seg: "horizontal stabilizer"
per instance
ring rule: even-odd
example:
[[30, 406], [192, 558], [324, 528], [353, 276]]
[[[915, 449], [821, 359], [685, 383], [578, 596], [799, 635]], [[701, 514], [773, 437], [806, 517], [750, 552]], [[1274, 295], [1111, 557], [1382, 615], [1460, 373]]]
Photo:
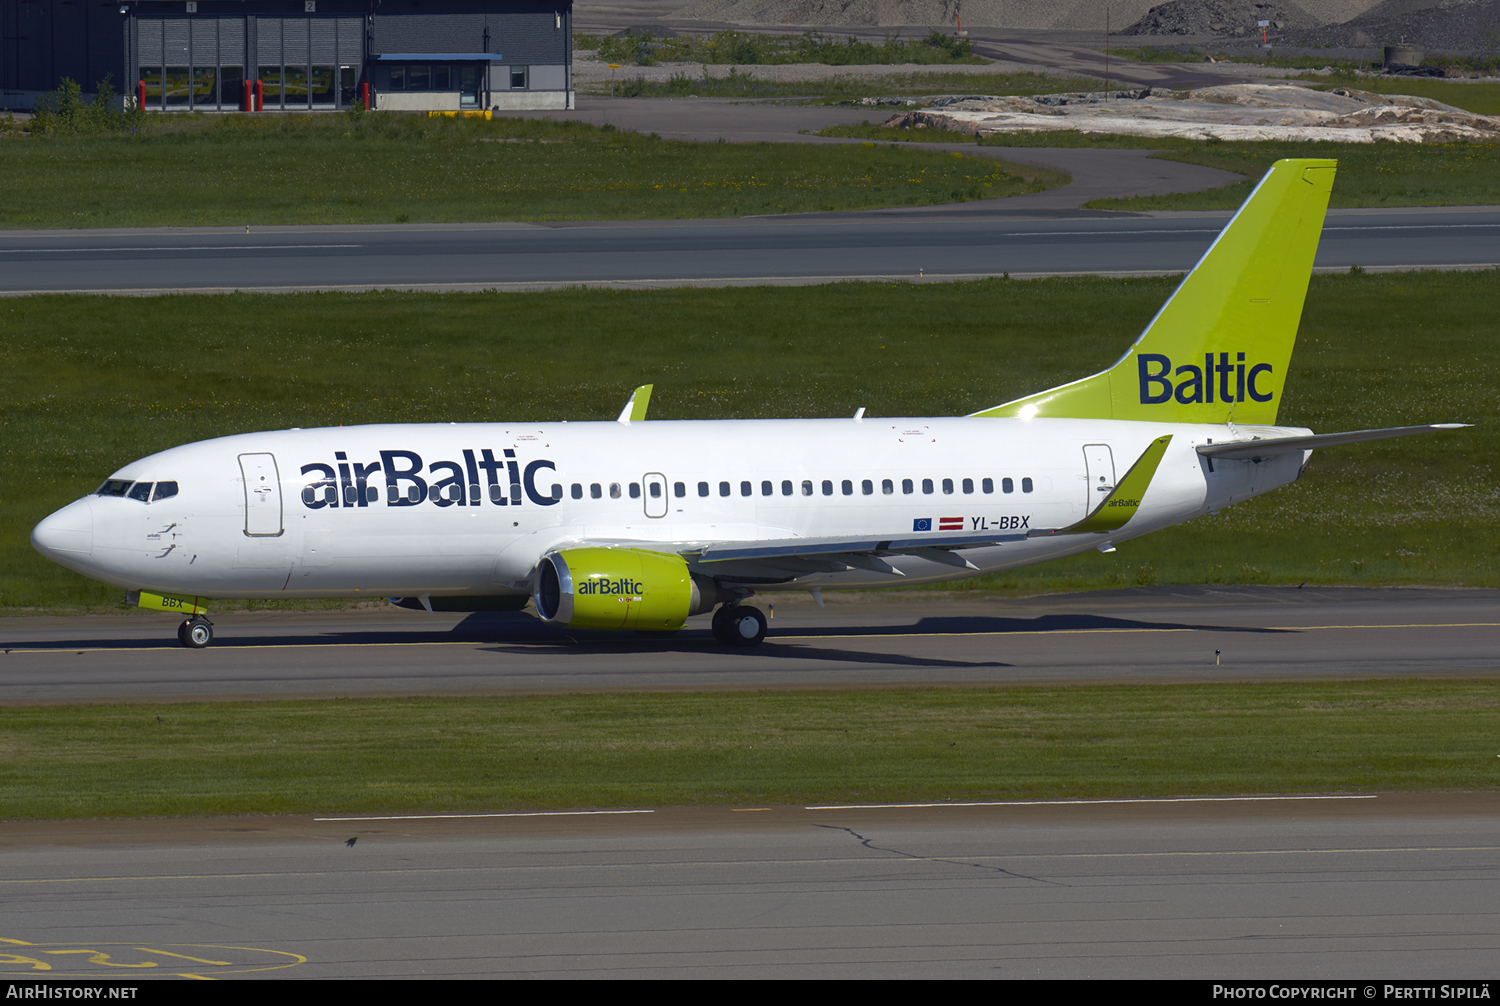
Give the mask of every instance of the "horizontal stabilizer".
[[1466, 428], [1473, 424], [1454, 424], [1450, 423], [1378, 429], [1338, 433], [1262, 439], [1201, 445], [1196, 447], [1197, 453], [1208, 458], [1230, 460], [1255, 460], [1293, 452], [1397, 437], [1434, 431]]

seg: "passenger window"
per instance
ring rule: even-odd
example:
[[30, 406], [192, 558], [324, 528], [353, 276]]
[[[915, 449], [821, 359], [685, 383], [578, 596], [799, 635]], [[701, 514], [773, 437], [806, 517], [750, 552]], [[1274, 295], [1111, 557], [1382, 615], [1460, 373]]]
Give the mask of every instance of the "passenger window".
[[1007, 493], [1014, 493], [1014, 484], [1012, 478], [1008, 477], [1002, 478], [1002, 492]]
[[653, 499], [662, 497], [663, 486], [660, 483], [654, 482], [648, 485], [649, 494]]
[[934, 491], [934, 482], [930, 479], [922, 479], [922, 492], [925, 494], [932, 494]]
[[962, 480], [962, 491], [966, 494], [972, 494], [974, 491], [974, 481], [970, 478], [966, 478]]
[[677, 498], [682, 498], [686, 496], [686, 488], [685, 483], [679, 481], [674, 483], [674, 493]]
[[578, 483], [571, 484], [571, 495], [574, 500], [583, 498], [583, 489], [582, 485]]
[[761, 492], [762, 496], [769, 496], [773, 495], [773, 483], [770, 481], [762, 481], [761, 488]]
[[942, 480], [942, 493], [951, 495], [954, 491], [954, 481], [950, 478], [946, 478]]
[[793, 495], [793, 483], [789, 480], [783, 480], [782, 485], [782, 495], [787, 496]]
[[853, 483], [849, 480], [842, 480], [841, 485], [841, 490], [843, 495], [853, 495]]
[[631, 499], [635, 499], [639, 498], [641, 494], [640, 489], [640, 484], [636, 483], [629, 483], [629, 496]]
[[869, 495], [873, 494], [873, 481], [866, 479], [861, 482], [862, 495]]
[[994, 490], [993, 478], [984, 478], [981, 484], [982, 492], [986, 494], [992, 494]]
[[164, 481], [156, 483], [156, 489], [153, 497], [153, 501], [161, 500], [173, 497], [178, 494], [179, 489], [177, 481]]
[[803, 480], [802, 485], [802, 496], [812, 496], [814, 492], [813, 483], [809, 480]]
[[748, 497], [753, 494], [753, 487], [751, 482], [747, 481], [741, 481], [741, 496]]
[[[560, 484], [553, 484], [551, 488], [551, 496], [553, 500], [560, 501], [563, 497], [563, 486]], [[409, 495], [414, 495], [417, 491], [414, 486], [409, 492]], [[413, 502], [417, 501], [414, 498]]]
[[144, 502], [149, 501], [153, 483], [147, 482], [137, 482], [130, 490], [127, 494], [128, 498]]
[[1033, 490], [1033, 480], [1029, 477], [1024, 477], [1021, 484], [1023, 493], [1031, 493]]
[[709, 484], [705, 481], [700, 481], [697, 486], [698, 497], [707, 497], [709, 494]]
[[888, 479], [884, 479], [882, 482], [882, 493], [888, 495], [894, 493], [894, 486], [892, 480]]
[[912, 479], [902, 479], [902, 490], [903, 494], [912, 494], [914, 491], [914, 485]]
[[106, 496], [124, 496], [131, 485], [131, 480], [107, 480], [96, 492], [97, 495]]
[[[477, 484], [471, 484], [469, 488], [469, 500], [471, 504], [478, 505], [482, 499], [482, 492], [481, 487]], [[374, 502], [374, 499], [367, 496], [367, 502]], [[373, 487], [367, 486], [367, 490]]]
[[609, 497], [612, 499], [617, 499], [621, 498], [621, 485], [618, 483], [611, 483], [609, 489]]
[[590, 494], [591, 498], [596, 499], [602, 498], [602, 489], [601, 485], [597, 483], [590, 484]]
[[489, 494], [491, 502], [498, 505], [503, 498], [503, 490], [501, 485], [496, 483], [489, 486]]
[[822, 480], [821, 486], [823, 495], [828, 496], [832, 496], [834, 491], [832, 480]]

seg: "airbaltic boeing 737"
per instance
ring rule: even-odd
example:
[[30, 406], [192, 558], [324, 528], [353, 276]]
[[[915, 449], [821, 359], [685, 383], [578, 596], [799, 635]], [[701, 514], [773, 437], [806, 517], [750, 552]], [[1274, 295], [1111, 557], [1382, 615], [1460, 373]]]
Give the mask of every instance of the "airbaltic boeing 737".
[[41, 554], [84, 575], [127, 589], [134, 604], [186, 614], [178, 639], [191, 648], [210, 643], [207, 599], [387, 596], [403, 606], [454, 611], [522, 608], [530, 600], [543, 621], [567, 627], [669, 632], [712, 610], [714, 635], [726, 645], [754, 646], [766, 635], [766, 617], [744, 601], [754, 593], [872, 587], [938, 581], [1024, 566], [1119, 543], [1250, 498], [1299, 478], [1313, 448], [1445, 428], [1454, 424], [1319, 435], [1274, 425], [1336, 168], [1332, 160], [1285, 160], [1271, 170], [1121, 360], [1104, 372], [965, 417], [819, 420], [648, 422], [649, 385], [638, 390], [615, 423], [380, 425], [243, 434], [177, 447], [125, 465], [90, 495], [45, 518], [32, 533]]

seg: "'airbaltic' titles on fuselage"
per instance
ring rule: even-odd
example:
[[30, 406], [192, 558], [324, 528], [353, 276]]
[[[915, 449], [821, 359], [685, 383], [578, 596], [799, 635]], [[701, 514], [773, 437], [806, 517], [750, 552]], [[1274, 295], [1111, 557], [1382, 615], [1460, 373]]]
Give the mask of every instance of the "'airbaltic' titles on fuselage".
[[[1162, 404], [1174, 399], [1180, 404], [1213, 403], [1216, 399], [1226, 404], [1248, 399], [1258, 402], [1268, 402], [1275, 396], [1273, 391], [1260, 389], [1256, 384], [1262, 373], [1269, 378], [1273, 371], [1271, 364], [1260, 363], [1246, 369], [1246, 354], [1238, 351], [1235, 362], [1230, 361], [1228, 352], [1220, 352], [1216, 362], [1214, 353], [1204, 353], [1203, 367], [1188, 363], [1173, 370], [1171, 358], [1161, 354], [1138, 354], [1139, 398], [1141, 404]], [[1180, 379], [1174, 383], [1169, 374]]]
[[[463, 461], [441, 460], [426, 464], [418, 453], [405, 450], [380, 450], [378, 461], [350, 461], [344, 451], [336, 452], [334, 463], [313, 462], [300, 467], [301, 475], [317, 477], [305, 484], [300, 495], [304, 505], [312, 510], [331, 507], [366, 507], [379, 501], [388, 506], [415, 506], [427, 501], [439, 506], [523, 505], [523, 498], [538, 506], [550, 506], [560, 501], [549, 491], [541, 491], [535, 483], [539, 472], [557, 467], [550, 460], [538, 459], [521, 466], [514, 449], [502, 449], [498, 458], [493, 448], [461, 450]], [[378, 489], [378, 481], [384, 481], [384, 494]]]

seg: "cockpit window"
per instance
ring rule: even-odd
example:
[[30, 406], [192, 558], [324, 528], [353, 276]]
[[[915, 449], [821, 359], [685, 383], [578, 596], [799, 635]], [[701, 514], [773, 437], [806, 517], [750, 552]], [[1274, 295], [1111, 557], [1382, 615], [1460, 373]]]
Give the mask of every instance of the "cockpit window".
[[155, 494], [154, 492], [153, 501], [158, 501], [176, 496], [178, 492], [178, 483], [175, 481], [163, 481], [156, 483]]
[[129, 491], [126, 495], [130, 498], [143, 502], [149, 501], [153, 484], [149, 482], [137, 482]]
[[131, 480], [117, 480], [111, 479], [102, 484], [96, 492], [97, 495], [106, 496], [124, 496], [132, 484]]

